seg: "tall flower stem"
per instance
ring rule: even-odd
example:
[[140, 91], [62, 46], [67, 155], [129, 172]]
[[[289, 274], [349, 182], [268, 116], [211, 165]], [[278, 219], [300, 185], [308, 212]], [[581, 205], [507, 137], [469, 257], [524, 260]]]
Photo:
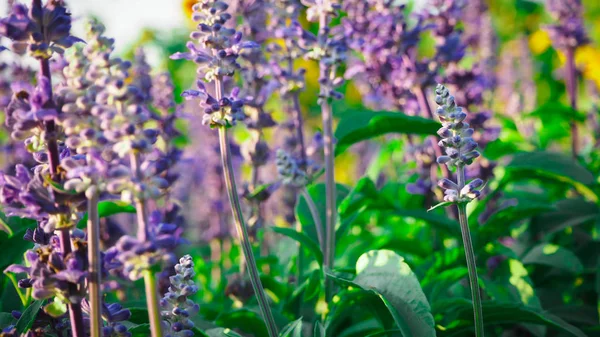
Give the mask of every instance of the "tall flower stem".
[[144, 270], [144, 278], [146, 299], [148, 307], [148, 311], [150, 323], [151, 337], [162, 337], [161, 318], [159, 307], [159, 294], [157, 286], [158, 281], [154, 272], [150, 270]]
[[[325, 167], [326, 199], [325, 249], [324, 254], [324, 265], [326, 269], [332, 270], [334, 266], [336, 237], [335, 239], [335, 231], [337, 216], [336, 193], [334, 165], [333, 118], [333, 113], [330, 103], [329, 94], [330, 88], [322, 84], [321, 87], [321, 108], [323, 132]], [[327, 39], [329, 21], [328, 14], [324, 11], [320, 14], [319, 23], [319, 40], [324, 41]], [[335, 74], [335, 68], [321, 60], [320, 63], [320, 79], [327, 83], [333, 74]], [[330, 279], [326, 285], [328, 297], [332, 295], [330, 290], [333, 284]]]
[[89, 278], [88, 283], [90, 310], [90, 329], [91, 337], [102, 337], [102, 315], [101, 278], [100, 235], [98, 206], [98, 194], [95, 190], [88, 198], [88, 219], [87, 223], [88, 239]]
[[[56, 137], [56, 125], [54, 120], [44, 122], [49, 166], [52, 179], [57, 180], [58, 178], [59, 152]], [[72, 303], [68, 304], [72, 333], [74, 337], [84, 337], [83, 315], [80, 303]], [[41, 76], [45, 77], [49, 83], [47, 96], [50, 97], [44, 108], [55, 108], [54, 104], [51, 81], [51, 73], [49, 64], [49, 60], [45, 58], [40, 58], [40, 68]], [[58, 231], [61, 250], [65, 257], [72, 252], [69, 228]], [[42, 12], [42, 0], [32, 0], [32, 10], [36, 10]], [[68, 292], [77, 292], [78, 290], [76, 285], [71, 285]]]
[[[575, 114], [577, 110], [577, 83], [575, 62], [574, 53], [574, 48], [570, 47], [567, 47], [566, 52], [566, 85], [570, 103], [570, 105], [573, 110], [573, 114]], [[573, 157], [577, 159], [579, 148], [579, 142], [578, 127], [573, 117], [569, 123], [570, 127], [572, 140], [571, 145], [571, 149]]]
[[[230, 202], [236, 230], [240, 240], [251, 282], [270, 337], [278, 337], [278, 330], [270, 308], [268, 300], [262, 284], [250, 241], [246, 224], [244, 220], [236, 184], [233, 167], [231, 151], [226, 127], [219, 127], [219, 139], [224, 177]], [[222, 97], [223, 89], [222, 80], [218, 78], [215, 82], [216, 90], [216, 98], [219, 102]]]
[[[146, 297], [146, 303], [148, 308], [148, 312], [150, 324], [151, 336], [154, 337], [162, 337], [161, 320], [156, 276], [154, 274], [151, 270], [146, 270], [144, 273], [144, 278]], [[138, 229], [137, 236], [139, 240], [144, 242], [149, 240], [147, 206], [145, 200], [141, 198], [136, 198], [135, 201]], [[130, 157], [130, 166], [135, 178], [138, 182], [142, 182], [142, 176], [139, 153], [136, 151], [132, 151]]]
[[[484, 331], [482, 305], [479, 287], [475, 255], [471, 238], [466, 211], [466, 203], [457, 203], [460, 227], [465, 251], [469, 280], [474, 312], [475, 332], [476, 337], [484, 337]], [[465, 170], [463, 166], [458, 166], [457, 174], [458, 178], [457, 182], [460, 190], [465, 186]]]
[[305, 200], [308, 206], [315, 225], [317, 236], [321, 250], [323, 250], [324, 241], [324, 237], [323, 228], [321, 220], [318, 209], [314, 201], [310, 195], [306, 187], [301, 188], [301, 193]]

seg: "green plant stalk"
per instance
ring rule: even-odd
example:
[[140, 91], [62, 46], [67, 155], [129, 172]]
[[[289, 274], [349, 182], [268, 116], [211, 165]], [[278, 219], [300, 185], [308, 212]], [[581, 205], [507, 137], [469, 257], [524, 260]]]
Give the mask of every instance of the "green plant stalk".
[[156, 274], [151, 270], [144, 270], [144, 279], [146, 298], [150, 323], [151, 337], [162, 337], [161, 318], [159, 307], [159, 303], [157, 283]]
[[[577, 109], [577, 82], [575, 61], [574, 52], [574, 48], [568, 47], [566, 50], [566, 85], [569, 98], [570, 105], [573, 110], [573, 113], [576, 113]], [[579, 140], [578, 129], [574, 116], [569, 122], [571, 133], [571, 149], [573, 157], [577, 159], [579, 148]]]
[[[335, 245], [336, 241], [335, 234], [337, 215], [335, 173], [334, 161], [335, 157], [334, 151], [333, 132], [333, 115], [329, 99], [322, 94], [329, 92], [329, 88], [321, 86], [321, 93], [321, 108], [323, 132], [325, 167], [326, 201], [325, 247], [324, 254], [324, 266], [326, 270], [333, 270], [335, 255]], [[327, 34], [329, 21], [327, 14], [323, 11], [320, 16], [319, 21], [319, 39], [323, 39], [322, 34]], [[321, 78], [329, 78], [336, 70], [330, 66], [321, 66]], [[331, 289], [333, 285], [332, 280], [327, 280], [326, 287], [327, 298], [331, 298], [332, 294]]]
[[99, 197], [97, 192], [94, 192], [93, 195], [88, 196], [88, 219], [87, 223], [88, 241], [89, 277], [88, 286], [90, 309], [90, 331], [91, 337], [102, 337], [102, 307], [101, 284], [101, 267], [100, 244], [100, 233], [99, 222], [98, 203]]
[[[219, 138], [224, 178], [226, 185], [236, 229], [244, 255], [249, 276], [270, 337], [278, 337], [278, 330], [265, 292], [262, 284], [250, 241], [246, 224], [243, 217], [242, 211], [233, 170], [231, 151], [226, 127], [218, 127]], [[215, 80], [216, 90], [216, 98], [219, 102], [222, 97], [223, 87], [221, 79]]]
[[[470, 287], [472, 298], [474, 314], [475, 332], [476, 337], [484, 337], [484, 332], [483, 317], [482, 304], [476, 266], [476, 260], [471, 237], [466, 210], [466, 203], [457, 203], [460, 227], [465, 251]], [[457, 166], [457, 172], [459, 191], [465, 186], [465, 173], [464, 166]]]
[[310, 195], [306, 187], [301, 188], [301, 193], [305, 200], [308, 206], [315, 225], [318, 240], [322, 251], [323, 251], [324, 247], [324, 237], [323, 228], [321, 220], [318, 209], [314, 201]]
[[[144, 280], [146, 296], [146, 302], [148, 309], [150, 328], [152, 337], [162, 337], [161, 320], [156, 277], [151, 269], [144, 271]], [[135, 198], [134, 202], [136, 207], [136, 211], [138, 226], [137, 236], [139, 240], [144, 242], [149, 240], [148, 229], [148, 217], [146, 203], [144, 199], [139, 198]], [[139, 153], [136, 151], [132, 151], [130, 157], [130, 165], [135, 178], [139, 183], [142, 179], [142, 174], [140, 166], [140, 162]]]

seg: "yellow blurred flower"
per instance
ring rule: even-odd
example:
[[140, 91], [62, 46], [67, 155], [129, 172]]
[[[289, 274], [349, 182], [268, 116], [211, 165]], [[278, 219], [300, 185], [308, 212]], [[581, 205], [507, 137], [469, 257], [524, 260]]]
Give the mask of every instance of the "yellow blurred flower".
[[182, 3], [182, 5], [183, 11], [188, 22], [191, 26], [193, 26], [193, 22], [191, 19], [191, 18], [193, 11], [192, 9], [193, 5], [197, 3], [199, 1], [197, 0], [183, 0]]
[[538, 55], [546, 51], [551, 45], [551, 40], [548, 33], [543, 30], [538, 30], [530, 35], [529, 42], [529, 46], [532, 52], [536, 55]]

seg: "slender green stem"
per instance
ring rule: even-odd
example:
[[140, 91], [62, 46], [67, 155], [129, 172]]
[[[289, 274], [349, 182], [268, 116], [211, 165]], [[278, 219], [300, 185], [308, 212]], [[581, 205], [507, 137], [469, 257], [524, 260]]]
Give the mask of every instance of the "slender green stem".
[[[297, 248], [298, 248], [296, 263], [296, 284], [299, 285], [301, 284], [303, 278], [304, 264], [304, 255], [303, 246], [301, 242], [298, 242]], [[296, 220], [296, 231], [300, 233], [303, 231], [301, 222], [298, 220]]]
[[[233, 167], [231, 151], [226, 127], [219, 127], [219, 137], [222, 163], [225, 182], [231, 206], [235, 226], [241, 245], [250, 279], [270, 337], [278, 337], [278, 330], [274, 318], [269, 305], [269, 302], [261, 282], [260, 276], [249, 238], [247, 226], [244, 220], [236, 184]], [[221, 99], [223, 90], [221, 78], [215, 81], [216, 89], [216, 95], [217, 101]]]
[[[572, 109], [574, 110], [573, 113], [576, 113], [577, 107], [577, 82], [575, 62], [574, 49], [569, 46], [566, 51], [566, 85], [570, 103]], [[572, 154], [574, 158], [577, 158], [579, 149], [579, 140], [578, 127], [573, 116], [569, 122], [570, 126], [572, 140], [571, 145]]]
[[[465, 203], [457, 203], [459, 218], [459, 220], [465, 252], [471, 292], [474, 312], [475, 332], [476, 337], [484, 337], [484, 331], [482, 305], [481, 297], [479, 287], [475, 255], [471, 238], [468, 222]], [[459, 166], [457, 174], [458, 176], [458, 180], [459, 190], [465, 186], [465, 172], [463, 166]]]
[[[146, 297], [146, 304], [148, 308], [148, 312], [150, 324], [151, 336], [154, 337], [162, 337], [161, 319], [158, 295], [157, 282], [155, 274], [150, 270], [146, 270], [144, 273], [144, 278]], [[137, 236], [139, 240], [144, 242], [149, 240], [148, 223], [148, 217], [146, 201], [140, 198], [136, 198], [134, 201], [136, 207], [136, 211], [138, 228]], [[141, 183], [142, 179], [142, 175], [139, 154], [137, 151], [132, 151], [130, 158], [130, 165], [136, 181]]]
[[156, 274], [150, 270], [146, 270], [144, 273], [144, 278], [146, 298], [150, 323], [151, 337], [162, 337], [161, 320], [162, 322], [159, 307], [159, 303]]
[[315, 225], [318, 240], [322, 251], [324, 250], [324, 237], [323, 228], [320, 216], [319, 211], [313, 199], [310, 195], [305, 187], [301, 188], [301, 193], [305, 199], [310, 211]]
[[[334, 266], [335, 254], [335, 230], [337, 219], [336, 193], [334, 159], [333, 119], [333, 115], [330, 103], [330, 82], [336, 71], [335, 66], [320, 64], [321, 71], [320, 78], [325, 81], [320, 87], [321, 104], [320, 102], [322, 118], [325, 166], [326, 202], [325, 244], [324, 257], [324, 266], [326, 270], [332, 270]], [[329, 28], [329, 20], [328, 13], [322, 11], [319, 20], [319, 31], [318, 40], [322, 42], [328, 40]], [[328, 299], [332, 297], [331, 289], [334, 283], [329, 279], [326, 284], [326, 291]], [[329, 0], [324, 0], [324, 6], [328, 5]]]
[[88, 285], [90, 312], [90, 331], [91, 337], [102, 337], [102, 315], [101, 275], [100, 236], [98, 205], [98, 193], [95, 192], [88, 196], [88, 219], [87, 223], [88, 241], [89, 276]]

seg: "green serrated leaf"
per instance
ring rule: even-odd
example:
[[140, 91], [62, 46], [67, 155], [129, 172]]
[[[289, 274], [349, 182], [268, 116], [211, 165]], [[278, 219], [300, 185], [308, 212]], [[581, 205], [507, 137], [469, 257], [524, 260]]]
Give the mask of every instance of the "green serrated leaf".
[[414, 116], [408, 116], [400, 112], [394, 112], [384, 111], [376, 112], [365, 110], [354, 111], [344, 114], [339, 123], [335, 132], [335, 136], [338, 141], [336, 145], [335, 152], [336, 156], [342, 153], [352, 145], [361, 141], [374, 138], [388, 133], [407, 134], [434, 135], [441, 125], [437, 122], [426, 118]]

